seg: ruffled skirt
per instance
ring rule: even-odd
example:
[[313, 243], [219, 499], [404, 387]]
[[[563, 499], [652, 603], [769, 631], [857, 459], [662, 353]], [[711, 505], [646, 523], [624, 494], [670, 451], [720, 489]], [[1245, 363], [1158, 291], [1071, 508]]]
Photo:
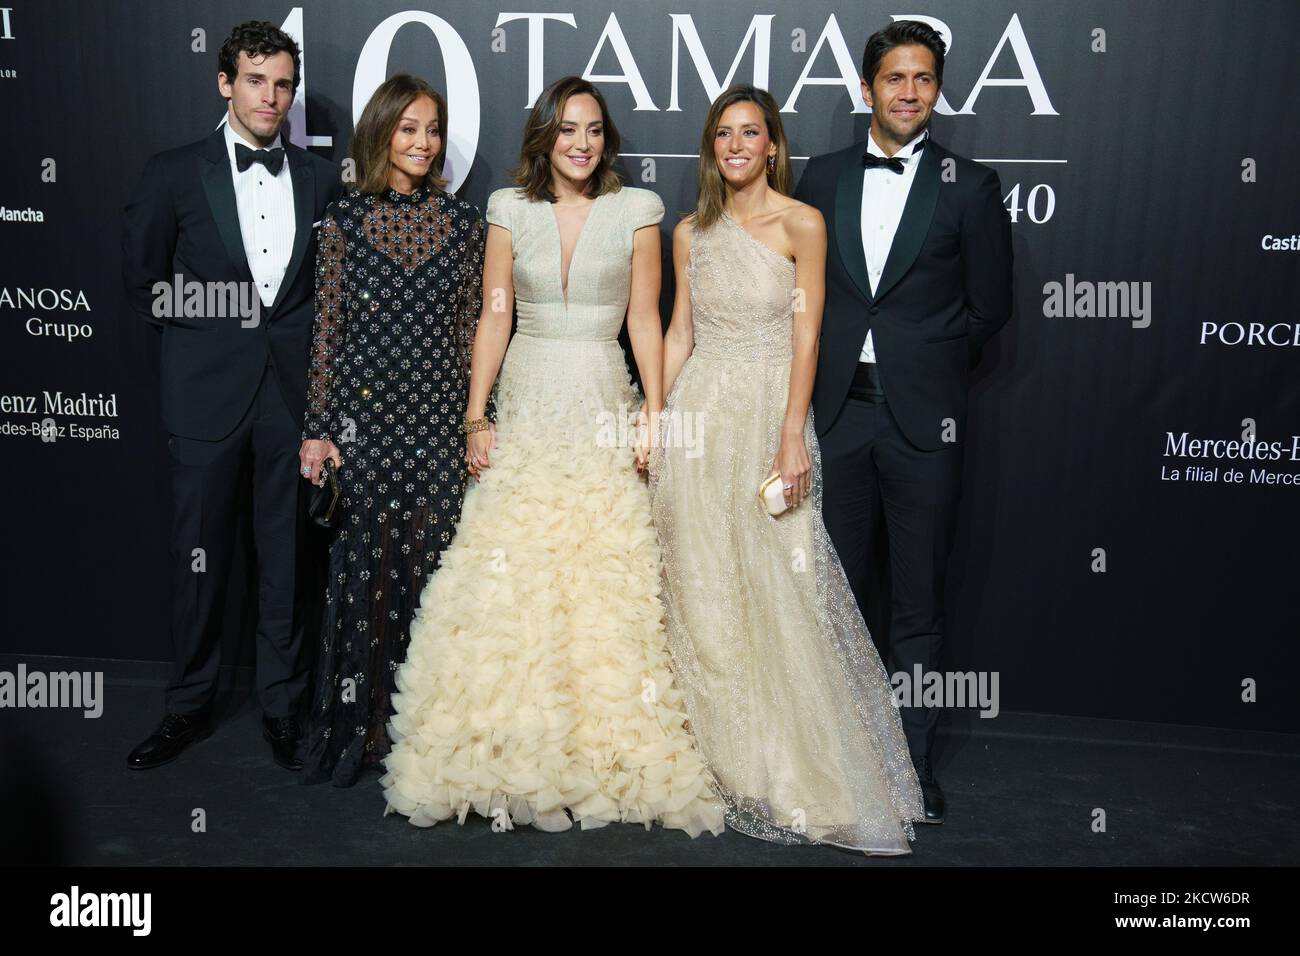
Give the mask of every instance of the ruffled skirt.
[[[723, 809], [688, 728], [682, 697], [674, 682], [662, 616], [659, 548], [650, 518], [648, 495], [616, 420], [638, 407], [617, 342], [563, 343], [515, 335], [497, 387], [498, 441], [482, 479], [468, 490], [456, 535], [424, 590], [411, 629], [408, 657], [397, 673], [384, 786], [388, 812], [404, 813], [418, 827], [479, 813], [500, 830], [527, 823], [547, 831], [623, 822], [679, 828], [692, 835], [723, 830]], [[552, 368], [567, 369], [557, 381]]]

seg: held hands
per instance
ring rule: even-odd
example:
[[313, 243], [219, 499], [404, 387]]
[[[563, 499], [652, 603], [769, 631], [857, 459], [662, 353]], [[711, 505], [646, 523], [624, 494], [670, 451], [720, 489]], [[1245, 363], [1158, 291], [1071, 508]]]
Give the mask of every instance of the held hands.
[[636, 415], [635, 437], [633, 447], [635, 468], [639, 475], [648, 473], [648, 466], [651, 450], [657, 442], [658, 415], [650, 413], [644, 402]]
[[787, 507], [795, 507], [801, 503], [811, 491], [811, 463], [802, 435], [788, 435], [783, 437], [776, 457], [769, 473], [780, 473]]
[[339, 450], [332, 441], [311, 439], [303, 442], [299, 454], [301, 467], [300, 472], [303, 478], [318, 486], [324, 483], [321, 474], [323, 462], [327, 459], [332, 459], [337, 470], [341, 468], [341, 458]]
[[490, 467], [489, 458], [489, 451], [496, 446], [495, 423], [489, 423], [486, 429], [467, 435], [467, 446], [465, 459], [470, 474], [477, 479], [481, 479], [481, 471]]

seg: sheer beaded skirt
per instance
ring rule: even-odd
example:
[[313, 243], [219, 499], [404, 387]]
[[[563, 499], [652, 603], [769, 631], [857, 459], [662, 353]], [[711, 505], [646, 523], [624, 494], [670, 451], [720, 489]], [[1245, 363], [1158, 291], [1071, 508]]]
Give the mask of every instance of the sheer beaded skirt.
[[342, 494], [336, 530], [329, 536], [329, 562], [311, 705], [304, 732], [302, 782], [352, 786], [367, 769], [379, 767], [389, 748], [386, 726], [397, 668], [405, 655], [408, 633], [422, 585], [452, 538], [466, 485], [463, 432], [470, 350], [480, 311], [484, 231], [478, 209], [458, 197], [421, 187], [412, 193], [349, 194], [332, 205], [322, 224], [317, 260], [316, 309], [304, 438], [332, 440], [340, 448]]
[[794, 285], [794, 266], [726, 216], [710, 230], [694, 234], [688, 269], [697, 344], [669, 395], [651, 465], [652, 511], [662, 550], [667, 630], [674, 671], [698, 745], [727, 805], [727, 826], [763, 839], [784, 843], [826, 843], [878, 854], [908, 854], [914, 821], [924, 818], [921, 797], [886, 670], [881, 663], [822, 521], [821, 459], [810, 415], [804, 438], [813, 466], [812, 493], [803, 504], [775, 519], [765, 513], [755, 494], [777, 455], [789, 386]]

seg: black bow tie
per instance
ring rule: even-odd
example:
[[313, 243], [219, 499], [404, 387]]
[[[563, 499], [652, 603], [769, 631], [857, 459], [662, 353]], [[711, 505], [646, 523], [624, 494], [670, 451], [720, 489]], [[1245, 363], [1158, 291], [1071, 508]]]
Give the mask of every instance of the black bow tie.
[[262, 163], [272, 175], [278, 175], [283, 165], [285, 157], [285, 149], [278, 147], [269, 150], [265, 149], [253, 150], [241, 144], [235, 143], [235, 153], [237, 169], [241, 172], [246, 171], [253, 163]]
[[878, 156], [868, 151], [862, 155], [862, 166], [867, 169], [884, 167], [897, 174], [902, 174], [904, 170], [904, 162], [899, 158]]

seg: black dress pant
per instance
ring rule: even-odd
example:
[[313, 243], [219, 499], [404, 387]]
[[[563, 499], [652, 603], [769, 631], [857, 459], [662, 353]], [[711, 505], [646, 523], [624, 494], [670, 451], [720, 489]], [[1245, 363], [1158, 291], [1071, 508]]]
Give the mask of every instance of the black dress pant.
[[299, 515], [305, 483], [300, 479], [298, 454], [301, 433], [280, 392], [274, 371], [268, 362], [254, 399], [234, 431], [218, 441], [205, 441], [173, 435], [169, 439], [173, 500], [172, 540], [173, 584], [172, 636], [176, 662], [166, 698], [167, 711], [187, 715], [207, 714], [215, 696], [220, 662], [221, 615], [232, 563], [241, 482], [251, 473], [254, 541], [257, 563], [256, 679], [262, 712], [270, 718], [297, 715], [309, 676], [304, 661]]
[[[910, 443], [900, 431], [871, 367], [861, 367], [845, 406], [829, 431], [820, 440], [823, 475], [823, 519], [863, 614], [871, 621], [869, 598], [872, 555], [879, 553], [878, 536], [884, 533], [887, 538], [890, 587], [889, 644], [881, 654], [891, 675], [903, 670], [913, 682], [917, 664], [923, 672], [939, 670], [944, 624], [943, 596], [946, 567], [951, 548], [961, 477], [961, 448], [955, 443], [936, 451], [922, 451]], [[930, 757], [939, 711], [905, 702], [899, 713], [913, 758]]]

